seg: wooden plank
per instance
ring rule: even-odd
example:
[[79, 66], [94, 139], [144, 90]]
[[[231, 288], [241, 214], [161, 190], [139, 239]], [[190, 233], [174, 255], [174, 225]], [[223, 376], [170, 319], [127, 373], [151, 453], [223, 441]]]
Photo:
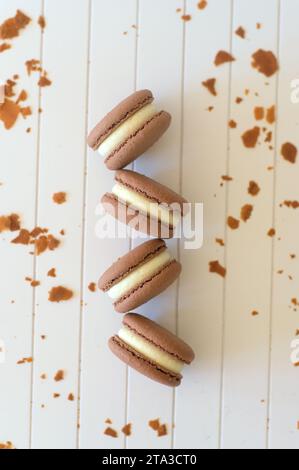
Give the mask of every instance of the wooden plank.
[[[234, 34], [232, 51], [236, 59], [232, 67], [230, 116], [237, 124], [236, 128], [230, 130], [229, 143], [230, 150], [228, 172], [234, 179], [229, 185], [227, 216], [232, 216], [240, 220], [240, 211], [244, 204], [253, 205], [251, 218], [245, 222], [241, 220], [238, 230], [227, 229], [227, 240], [226, 263], [227, 267], [225, 309], [222, 427], [221, 445], [225, 448], [265, 448], [266, 433], [269, 345], [270, 295], [272, 260], [272, 239], [267, 234], [272, 225], [273, 203], [273, 171], [269, 171], [268, 167], [273, 165], [274, 152], [265, 141], [266, 133], [262, 132], [262, 126], [273, 132], [273, 125], [269, 125], [266, 120], [256, 121], [253, 112], [255, 105], [268, 108], [275, 104], [277, 73], [268, 78], [251, 67], [252, 55], [259, 48], [277, 53], [278, 1], [271, 2], [271, 9], [268, 1], [253, 0], [250, 4], [250, 8], [244, 8], [244, 1], [234, 1], [233, 32], [241, 25], [246, 31], [245, 40]], [[255, 148], [245, 148], [240, 136], [246, 131], [260, 125], [261, 133], [258, 143]], [[255, 197], [249, 194], [247, 190], [250, 180], [255, 181], [261, 189]], [[235, 102], [237, 95], [245, 99], [239, 104]], [[256, 23], [260, 23], [261, 27], [257, 30]], [[245, 89], [249, 90], [246, 97]]]
[[[298, 297], [298, 290], [297, 281], [299, 273], [298, 269], [298, 239], [297, 235], [298, 219], [298, 210], [279, 205], [285, 200], [299, 200], [298, 179], [299, 175], [298, 162], [298, 156], [296, 163], [292, 164], [282, 158], [280, 151], [282, 144], [286, 142], [292, 142], [298, 149], [298, 92], [291, 96], [291, 84], [294, 79], [298, 79], [298, 67], [296, 57], [292, 51], [298, 37], [298, 25], [299, 5], [297, 1], [292, 0], [288, 2], [281, 2], [280, 43], [279, 55], [280, 69], [278, 95], [278, 111], [276, 161], [275, 229], [276, 233], [274, 247], [272, 309], [273, 321], [271, 349], [271, 387], [269, 391], [269, 447], [277, 449], [298, 449], [299, 394], [298, 389], [298, 370], [291, 361], [291, 352], [297, 350], [293, 360], [298, 360], [298, 337], [296, 333], [299, 327], [297, 307], [290, 300]], [[297, 341], [291, 349], [291, 341]], [[292, 258], [290, 254], [295, 254], [297, 258]], [[280, 269], [284, 272], [279, 274]]]
[[[183, 7], [183, 2], [179, 1], [175, 6], [171, 0], [148, 2], [144, 0], [139, 0], [139, 7], [137, 80], [137, 89], [150, 88], [154, 94], [156, 104], [160, 109], [164, 109], [172, 114], [172, 122], [169, 129], [159, 142], [135, 162], [134, 169], [149, 176], [170, 187], [174, 190], [179, 191], [180, 171], [181, 121], [181, 100], [183, 45], [183, 32], [184, 24], [181, 18], [181, 14], [176, 13], [176, 7]], [[134, 434], [126, 441], [129, 448], [165, 448], [171, 447], [172, 441], [173, 406], [173, 391], [154, 382], [150, 381], [133, 370], [129, 370], [128, 393], [128, 421], [134, 425]], [[176, 316], [176, 285], [174, 284], [165, 292], [142, 307], [138, 308], [138, 312], [156, 320], [161, 324], [175, 331]], [[156, 433], [148, 426], [148, 421], [159, 418], [162, 423], [166, 423], [168, 428], [167, 436], [157, 437]], [[174, 256], [177, 256], [177, 239], [166, 243], [171, 249]], [[141, 239], [133, 241], [133, 246], [141, 243]]]
[[[32, 276], [33, 268], [33, 257], [29, 255], [30, 248], [20, 245], [9, 244], [16, 234], [2, 232], [0, 242], [1, 269], [0, 274], [1, 289], [0, 304], [0, 338], [6, 350], [4, 363], [0, 363], [1, 384], [0, 395], [0, 442], [12, 441], [17, 448], [28, 448], [30, 432], [30, 412], [31, 364], [16, 365], [18, 360], [32, 355], [32, 288], [25, 281], [25, 276]], [[36, 179], [38, 120], [38, 87], [34, 78], [27, 76], [25, 61], [34, 57], [39, 58], [40, 50], [41, 34], [37, 19], [41, 11], [41, 1], [28, 4], [27, 0], [13, 0], [9, 2], [1, 2], [1, 22], [15, 15], [17, 8], [32, 18], [32, 22], [12, 42], [12, 48], [2, 53], [0, 58], [1, 68], [1, 80], [4, 81], [16, 74], [20, 76], [16, 90], [17, 94], [24, 88], [28, 93], [27, 103], [31, 106], [33, 114], [24, 121], [20, 116], [13, 129], [5, 130], [1, 121], [0, 130], [0, 182], [0, 215], [18, 213], [21, 217], [22, 225], [29, 228], [34, 224]], [[28, 126], [32, 129], [30, 133], [25, 133]]]
[[[104, 293], [91, 293], [88, 289], [89, 282], [97, 282], [99, 277], [115, 259], [129, 250], [129, 239], [97, 239], [95, 229], [99, 216], [96, 212], [100, 197], [112, 188], [114, 173], [107, 170], [99, 155], [89, 150], [88, 156], [86, 222], [84, 280], [83, 334], [82, 341], [80, 444], [80, 448], [118, 448], [124, 446], [124, 437], [120, 431], [125, 419], [126, 367], [108, 350], [107, 340], [120, 329], [121, 315], [114, 312], [110, 299]], [[123, 1], [119, 0], [105, 1], [92, 1], [92, 26], [90, 62], [89, 113], [88, 126], [89, 130], [119, 101], [134, 91], [136, 30], [132, 25], [136, 25], [137, 4], [136, 0]], [[103, 434], [108, 424], [104, 424], [107, 418], [112, 420], [112, 426], [120, 434], [117, 440]]]
[[[44, 32], [43, 65], [53, 82], [51, 86], [42, 90], [41, 108], [40, 153], [38, 208], [37, 222], [39, 226], [49, 228], [49, 232], [61, 240], [61, 246], [55, 251], [48, 251], [37, 257], [37, 278], [42, 284], [36, 290], [33, 400], [32, 421], [32, 448], [72, 448], [76, 447], [77, 429], [77, 405], [80, 314], [80, 304], [82, 226], [86, 121], [87, 60], [88, 50], [89, 20], [89, 2], [66, 0], [62, 3], [58, 0], [45, 0], [45, 17], [48, 25]], [[75, 296], [70, 300], [59, 303], [53, 303], [48, 301], [48, 292], [52, 287], [61, 285], [73, 290]], [[67, 194], [67, 202], [59, 206], [52, 201], [52, 194], [64, 190]], [[65, 379], [56, 383], [54, 376], [58, 370], [65, 370]], [[48, 269], [56, 268], [57, 278], [47, 277]], [[76, 397], [74, 401], [67, 400], [70, 393]], [[65, 236], [59, 234], [61, 230], [65, 230]], [[46, 374], [47, 378], [43, 380], [41, 374]], [[42, 340], [41, 335], [46, 335], [46, 339]], [[60, 397], [53, 398], [56, 392]]]
[[[227, 129], [229, 90], [229, 64], [216, 68], [213, 64], [214, 58], [219, 49], [229, 51], [231, 34], [231, 1], [223, 1], [220, 15], [218, 1], [209, 1], [205, 10], [197, 10], [197, 2], [187, 1], [186, 12], [193, 17], [186, 27], [183, 138], [182, 181], [182, 192], [191, 201], [204, 203], [204, 243], [202, 249], [188, 250], [181, 246], [181, 258], [183, 269], [180, 283], [179, 300], [178, 332], [180, 336], [191, 344], [197, 357], [192, 366], [185, 368], [183, 384], [177, 392], [176, 407], [175, 448], [218, 448], [220, 391], [223, 296], [223, 279], [215, 274], [209, 273], [209, 262], [215, 260], [224, 265], [224, 249], [215, 242], [215, 238], [224, 239], [225, 197], [226, 186], [220, 187], [221, 176], [226, 174], [227, 148]], [[218, 96], [213, 97], [200, 83], [215, 76]], [[212, 111], [208, 111], [209, 106], [215, 107]], [[212, 34], [211, 29], [218, 33]]]

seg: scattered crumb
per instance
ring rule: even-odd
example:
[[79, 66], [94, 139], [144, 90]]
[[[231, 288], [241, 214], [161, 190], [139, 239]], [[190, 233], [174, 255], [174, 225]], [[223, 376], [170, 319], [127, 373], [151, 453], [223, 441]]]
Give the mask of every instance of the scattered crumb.
[[299, 206], [299, 201], [295, 200], [286, 200], [280, 205], [283, 205], [289, 208], [297, 209]]
[[260, 134], [260, 128], [256, 126], [255, 127], [244, 132], [241, 137], [244, 145], [247, 148], [254, 148], [256, 145], [258, 138]]
[[88, 288], [91, 292], [95, 292], [96, 290], [96, 284], [95, 282], [91, 282], [88, 286]]
[[217, 66], [221, 65], [225, 63], [234, 61], [235, 59], [231, 54], [225, 51], [221, 50], [216, 54], [214, 61], [214, 65]]
[[0, 26], [0, 35], [1, 39], [5, 40], [6, 39], [11, 39], [19, 36], [19, 33], [21, 29], [23, 29], [30, 23], [31, 19], [21, 11], [17, 9], [16, 15], [13, 17], [9, 18], [3, 22]]
[[15, 231], [20, 230], [20, 218], [18, 214], [13, 213], [7, 216], [0, 216], [0, 233], [4, 231], [11, 231], [11, 232]]
[[271, 142], [272, 138], [272, 133], [273, 132], [269, 131], [267, 133], [264, 141], [267, 142]]
[[40, 15], [38, 19], [38, 23], [42, 30], [44, 30], [46, 26], [46, 21], [44, 16], [42, 15]]
[[258, 184], [254, 181], [252, 180], [250, 181], [249, 182], [248, 189], [247, 189], [249, 194], [253, 196], [255, 196], [260, 192], [260, 188]]
[[111, 437], [116, 438], [118, 437], [118, 435], [117, 431], [110, 427], [108, 427], [104, 430], [104, 434]]
[[58, 370], [55, 375], [54, 378], [55, 381], [60, 381], [64, 380], [65, 374], [63, 370]]
[[276, 118], [275, 105], [273, 105], [267, 109], [266, 114], [266, 120], [269, 124], [273, 124], [275, 122]]
[[256, 29], [259, 29], [257, 30], [261, 29], [262, 25], [261, 23], [257, 22], [256, 25]]
[[227, 219], [227, 225], [233, 230], [238, 229], [239, 225], [239, 220], [231, 216], [228, 216]]
[[297, 258], [296, 257], [296, 254], [290, 254], [290, 258], [293, 259]]
[[47, 276], [52, 277], [56, 277], [56, 268], [52, 268], [48, 271]]
[[240, 26], [236, 29], [235, 34], [237, 35], [243, 39], [246, 37], [246, 33], [245, 29], [241, 26]]
[[44, 373], [42, 374], [41, 374], [40, 378], [43, 380], [47, 379], [47, 375]]
[[214, 106], [209, 106], [207, 109], [207, 111], [211, 112], [214, 108]]
[[241, 209], [240, 216], [241, 219], [245, 222], [250, 218], [253, 210], [253, 206], [249, 204], [245, 204]]
[[254, 109], [254, 116], [256, 120], [260, 120], [264, 119], [264, 108], [262, 107], [256, 106]]
[[287, 143], [282, 144], [281, 149], [281, 154], [285, 160], [289, 161], [291, 163], [295, 163], [297, 155], [297, 149], [295, 145], [289, 142], [285, 142]]
[[228, 124], [231, 129], [232, 127], [232, 129], [237, 127], [237, 123], [232, 119], [231, 119]]
[[225, 246], [225, 244], [223, 240], [224, 239], [219, 238], [215, 238], [215, 242], [221, 246]]
[[26, 129], [26, 132], [29, 133], [31, 132], [31, 128], [30, 127]]
[[236, 97], [235, 101], [238, 105], [239, 104], [243, 101], [243, 98], [240, 97]]
[[44, 340], [46, 339], [46, 335], [41, 335], [41, 339]]
[[191, 20], [191, 15], [187, 14], [183, 15], [182, 14], [181, 18], [183, 21], [187, 21], [186, 22]]
[[214, 260], [216, 261], [210, 261], [209, 264], [209, 272], [218, 274], [219, 275], [222, 277], [225, 277], [226, 275], [226, 268], [221, 265], [218, 260]]
[[217, 94], [215, 86], [216, 82], [216, 78], [210, 78], [202, 82], [202, 84], [213, 96], [217, 96]]
[[106, 418], [105, 423], [108, 424], [112, 424], [112, 420], [110, 418]]
[[121, 430], [125, 436], [130, 436], [132, 432], [132, 427], [131, 423], [127, 423], [129, 424], [124, 425], [122, 429]]
[[222, 175], [221, 178], [222, 180], [228, 182], [233, 180], [233, 178], [231, 176], [227, 175]]
[[30, 284], [32, 287], [36, 287], [40, 285], [40, 281], [36, 280], [32, 280]]
[[270, 51], [266, 51], [262, 49], [257, 50], [253, 55], [252, 53], [252, 67], [255, 68], [261, 73], [268, 77], [269, 77], [276, 73], [278, 69], [278, 64], [276, 56]]
[[203, 0], [199, 1], [197, 5], [198, 9], [202, 10], [205, 9], [208, 3], [206, 0]]
[[60, 233], [63, 237], [65, 235], [65, 231], [66, 230], [62, 229], [61, 228]]
[[3, 51], [7, 50], [11, 48], [11, 45], [8, 43], [5, 42], [1, 44], [0, 47], [0, 53], [5, 52]]
[[51, 251], [55, 250], [59, 245], [60, 241], [50, 234], [46, 235], [48, 236], [42, 235], [37, 239], [35, 240], [34, 245], [35, 243], [36, 254], [39, 255], [44, 252], [48, 249]]
[[48, 300], [52, 302], [55, 302], [66, 301], [72, 298], [73, 296], [73, 291], [69, 289], [62, 286], [56, 286], [58, 287], [54, 287], [49, 291], [49, 295]]
[[47, 75], [46, 77], [46, 72], [44, 72], [43, 75], [41, 75], [38, 82], [38, 86], [43, 87], [50, 86], [52, 83], [52, 81], [48, 79]]
[[159, 428], [160, 424], [160, 420], [157, 418], [158, 419], [150, 420], [148, 423], [149, 427], [153, 429], [155, 431], [157, 431]]
[[11, 441], [7, 441], [5, 442], [0, 442], [0, 450], [3, 449], [15, 449], [15, 447]]
[[18, 365], [27, 363], [31, 363], [33, 362], [33, 358], [31, 357], [25, 357], [23, 358], [17, 362]]
[[245, 89], [244, 92], [245, 96], [248, 96], [250, 92], [250, 90], [249, 89]]
[[53, 398], [57, 398], [61, 396], [60, 395], [59, 393], [53, 393]]
[[69, 393], [68, 398], [69, 401], [74, 401], [75, 398], [73, 393]]
[[52, 195], [53, 202], [55, 202], [57, 204], [62, 204], [66, 202], [66, 193], [64, 192], [57, 192]]
[[166, 424], [161, 424], [158, 429], [157, 435], [159, 436], [157, 437], [161, 437], [167, 435], [167, 428]]
[[42, 70], [40, 66], [40, 61], [37, 59], [30, 59], [25, 62], [25, 65], [27, 70], [27, 74], [30, 76], [33, 71], [39, 72], [43, 71]]
[[254, 310], [251, 312], [252, 317], [253, 316], [257, 316], [259, 314], [258, 311]]
[[270, 228], [267, 233], [267, 234], [269, 237], [273, 237], [274, 236], [276, 232], [274, 228]]

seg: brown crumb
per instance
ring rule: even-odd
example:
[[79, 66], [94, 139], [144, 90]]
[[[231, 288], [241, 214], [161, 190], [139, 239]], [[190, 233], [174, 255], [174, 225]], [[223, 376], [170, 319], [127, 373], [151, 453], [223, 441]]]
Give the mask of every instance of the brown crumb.
[[225, 246], [225, 244], [223, 240], [224, 239], [219, 238], [215, 238], [215, 242], [221, 246]]
[[266, 120], [269, 124], [273, 124], [275, 122], [276, 118], [275, 109], [275, 105], [273, 105], [267, 109], [266, 114]]
[[191, 20], [192, 16], [191, 18], [191, 15], [187, 14], [183, 15], [181, 17], [182, 20], [187, 22]]
[[151, 420], [148, 422], [149, 427], [153, 429], [154, 431], [158, 431], [158, 430], [160, 426], [160, 421], [158, 417], [157, 419]]
[[55, 250], [59, 245], [60, 241], [50, 234], [46, 235], [42, 235], [34, 241], [37, 256], [44, 252], [48, 249], [51, 251]]
[[52, 277], [56, 277], [56, 268], [52, 268], [47, 272], [47, 276]]
[[207, 111], [211, 112], [214, 108], [214, 106], [209, 106], [207, 109]]
[[260, 134], [260, 128], [256, 126], [255, 127], [244, 132], [241, 137], [243, 142], [244, 146], [248, 148], [254, 148], [256, 145], [258, 138]]
[[217, 66], [221, 65], [225, 63], [234, 61], [235, 59], [231, 54], [225, 51], [221, 50], [216, 54], [214, 61], [214, 65]]
[[244, 92], [245, 96], [248, 96], [250, 92], [250, 90], [249, 89], [245, 89]]
[[18, 214], [13, 213], [7, 216], [0, 216], [0, 233], [4, 231], [8, 231], [12, 232], [15, 231], [20, 230], [20, 218]]
[[11, 45], [8, 43], [5, 42], [1, 44], [0, 47], [0, 53], [5, 52], [3, 51], [7, 50], [11, 48]]
[[226, 275], [226, 268], [221, 265], [218, 260], [214, 260], [216, 261], [210, 261], [209, 264], [209, 272], [218, 274], [219, 275], [222, 277], [225, 277]]
[[44, 373], [43, 374], [42, 373], [40, 377], [42, 380], [46, 380], [47, 379], [47, 375]]
[[5, 442], [0, 442], [0, 450], [4, 449], [8, 450], [6, 449], [15, 449], [15, 447], [11, 441], [7, 441]]
[[30, 284], [32, 287], [36, 287], [40, 285], [40, 281], [36, 280], [32, 280]]
[[42, 30], [46, 27], [46, 21], [44, 16], [42, 15], [40, 15], [38, 19], [38, 23]]
[[41, 339], [44, 340], [46, 339], [46, 335], [41, 335]]
[[0, 107], [0, 120], [3, 122], [5, 129], [9, 130], [13, 127], [18, 117], [20, 112], [20, 108], [18, 104], [17, 104], [13, 101], [9, 99], [5, 98], [4, 102]]
[[217, 94], [215, 86], [216, 82], [216, 78], [210, 78], [202, 82], [202, 84], [213, 96], [217, 96]]
[[238, 105], [239, 104], [243, 101], [243, 98], [240, 97], [236, 97], [235, 101]]
[[267, 234], [269, 237], [273, 237], [274, 236], [276, 232], [274, 228], [270, 228], [267, 233]]
[[45, 73], [45, 71], [43, 75], [42, 74], [38, 82], [38, 86], [43, 87], [50, 86], [52, 83], [52, 81], [48, 79], [48, 78]]
[[53, 398], [57, 398], [61, 396], [60, 395], [59, 393], [53, 393]]
[[40, 61], [37, 59], [30, 59], [25, 62], [25, 64], [27, 71], [27, 73], [30, 77], [31, 73], [31, 72], [36, 71], [41, 72], [42, 70], [40, 66]]
[[253, 206], [249, 204], [244, 204], [246, 205], [242, 206], [240, 213], [240, 218], [245, 222], [250, 218], [253, 210]]
[[239, 227], [239, 220], [231, 216], [228, 216], [227, 219], [227, 225], [233, 230], [238, 229]]
[[253, 58], [252, 64], [253, 68], [255, 68], [261, 73], [268, 77], [269, 77], [276, 73], [278, 69], [278, 64], [276, 56], [270, 51], [266, 51], [262, 49], [258, 49], [253, 55], [252, 53], [252, 60]]
[[289, 208], [297, 209], [299, 206], [299, 201], [295, 200], [286, 200], [280, 205], [283, 205]]
[[33, 362], [33, 358], [31, 357], [25, 357], [20, 360], [18, 361], [17, 362], [18, 365], [27, 363], [31, 363]]
[[124, 425], [121, 430], [125, 436], [130, 436], [132, 432], [132, 425], [133, 424], [129, 423], [125, 425]]
[[73, 393], [69, 393], [68, 398], [69, 401], [74, 401], [75, 398]]
[[245, 29], [241, 26], [240, 26], [236, 29], [235, 34], [237, 35], [243, 39], [246, 37], [246, 33]]
[[290, 256], [291, 259], [295, 259], [296, 258], [296, 254], [291, 253]]
[[289, 142], [285, 142], [281, 147], [281, 154], [285, 160], [286, 160], [291, 163], [295, 163], [297, 155], [297, 149], [295, 145]]
[[299, 306], [299, 301], [298, 303], [297, 297], [296, 299], [295, 297], [291, 299], [291, 303], [295, 306]]
[[31, 132], [31, 128], [30, 127], [26, 129], [26, 132], [29, 133]]
[[112, 420], [110, 418], [106, 418], [105, 423], [108, 424], [112, 424]]
[[118, 437], [118, 435], [117, 431], [110, 427], [108, 427], [104, 430], [104, 434], [111, 437], [116, 438]]
[[233, 178], [231, 176], [227, 175], [222, 175], [221, 178], [222, 180], [228, 182], [233, 180]]
[[257, 30], [261, 29], [262, 26], [261, 23], [257, 22], [256, 25], [256, 29], [259, 29]]
[[96, 290], [96, 284], [95, 282], [91, 282], [88, 286], [88, 288], [91, 292], [95, 292]]
[[254, 116], [256, 120], [262, 120], [264, 117], [264, 108], [259, 106], [256, 106], [254, 109]]
[[0, 26], [0, 35], [1, 39], [11, 39], [19, 36], [19, 33], [21, 29], [23, 29], [30, 23], [31, 19], [21, 11], [17, 9], [16, 15], [13, 17], [9, 18], [3, 22]]
[[271, 142], [272, 138], [272, 133], [273, 132], [269, 131], [267, 133], [264, 141], [267, 142]]
[[53, 201], [57, 204], [62, 204], [66, 202], [66, 193], [64, 192], [56, 192], [58, 193], [54, 193], [52, 197]]
[[208, 3], [206, 0], [202, 0], [198, 2], [197, 7], [197, 8], [201, 10], [205, 9]]
[[21, 229], [18, 236], [11, 241], [11, 243], [15, 244], [19, 244], [28, 245], [30, 241], [30, 235], [29, 231], [25, 229]]
[[55, 302], [66, 301], [72, 298], [73, 296], [73, 291], [69, 289], [62, 286], [56, 286], [58, 287], [54, 287], [49, 291], [49, 295], [48, 300], [52, 302]]
[[64, 380], [65, 374], [63, 370], [58, 370], [55, 375], [54, 378], [55, 381], [60, 381]]
[[260, 188], [258, 184], [254, 181], [252, 180], [250, 181], [249, 182], [248, 189], [247, 189], [249, 194], [253, 196], [255, 196], [260, 192]]
[[161, 437], [167, 435], [167, 428], [166, 424], [161, 424], [158, 429], [157, 433], [158, 437]]
[[237, 123], [232, 119], [230, 120], [229, 120], [228, 124], [231, 129], [235, 128], [237, 127]]
[[259, 314], [258, 311], [254, 310], [251, 312], [252, 317], [253, 316], [257, 316]]

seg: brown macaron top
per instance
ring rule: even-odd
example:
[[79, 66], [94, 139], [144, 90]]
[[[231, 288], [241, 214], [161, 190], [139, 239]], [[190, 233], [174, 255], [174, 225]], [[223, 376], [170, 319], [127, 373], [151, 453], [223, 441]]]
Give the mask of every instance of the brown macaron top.
[[174, 356], [183, 362], [190, 364], [194, 358], [194, 353], [191, 347], [178, 337], [166, 329], [155, 322], [139, 314], [133, 313], [128, 313], [123, 318], [123, 325], [129, 328], [164, 351]]
[[104, 292], [110, 289], [111, 287], [119, 282], [133, 270], [167, 248], [166, 245], [162, 239], [154, 239], [141, 244], [121, 257], [108, 268], [99, 279], [98, 286]]
[[89, 134], [87, 140], [88, 145], [95, 150], [96, 150], [105, 139], [121, 124], [128, 118], [145, 106], [153, 101], [153, 96], [150, 90], [144, 89], [146, 90], [139, 90], [132, 94], [122, 101], [109, 112], [92, 130]]
[[130, 189], [151, 200], [160, 204], [165, 204], [170, 205], [176, 203], [180, 205], [182, 215], [184, 212], [183, 203], [187, 203], [187, 200], [177, 193], [169, 188], [142, 174], [135, 172], [131, 170], [117, 170], [115, 176], [115, 181], [120, 184]]

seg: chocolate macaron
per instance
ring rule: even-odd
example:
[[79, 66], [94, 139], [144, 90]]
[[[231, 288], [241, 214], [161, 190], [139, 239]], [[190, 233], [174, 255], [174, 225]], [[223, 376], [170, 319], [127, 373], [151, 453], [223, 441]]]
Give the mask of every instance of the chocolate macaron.
[[125, 313], [145, 303], [162, 292], [174, 282], [181, 272], [181, 264], [173, 258], [168, 250], [164, 241], [159, 238], [154, 240], [150, 240], [138, 246], [117, 260], [101, 277], [98, 283], [99, 289], [107, 293], [112, 300], [115, 310], [120, 313]]
[[164, 111], [158, 111], [153, 103], [154, 98], [150, 90], [141, 90], [134, 93], [122, 101], [99, 122], [90, 133], [87, 140], [88, 144], [92, 149], [97, 150], [103, 158], [108, 169], [112, 170], [116, 170], [124, 167], [133, 161], [156, 142], [168, 128], [171, 120], [170, 114]]
[[107, 212], [120, 221], [128, 225], [138, 231], [145, 233], [154, 237], [169, 238], [173, 236], [175, 228], [180, 222], [182, 217], [186, 212], [188, 208], [186, 200], [181, 196], [167, 187], [146, 176], [130, 170], [118, 170], [115, 174], [115, 184], [112, 189], [112, 193], [105, 193], [101, 200], [102, 204]]
[[141, 315], [134, 313], [128, 313], [123, 318], [123, 325], [118, 334], [110, 338], [108, 343], [111, 350], [116, 356], [131, 367], [146, 376], [162, 384], [174, 387], [180, 384], [182, 377], [181, 372], [185, 364], [190, 364], [194, 358], [194, 352], [185, 342], [155, 322]]

